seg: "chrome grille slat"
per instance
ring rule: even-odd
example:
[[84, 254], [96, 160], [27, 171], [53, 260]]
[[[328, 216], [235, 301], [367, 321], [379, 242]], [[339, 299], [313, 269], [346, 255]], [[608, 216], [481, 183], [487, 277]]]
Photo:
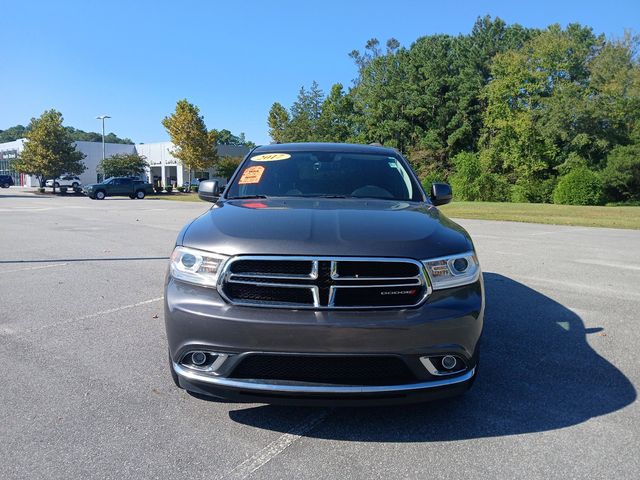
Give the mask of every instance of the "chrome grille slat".
[[[246, 306], [285, 308], [316, 309], [335, 309], [410, 308], [420, 305], [432, 291], [422, 264], [416, 260], [402, 258], [352, 257], [252, 256], [234, 256], [224, 265], [219, 278], [218, 291], [229, 303]], [[273, 291], [279, 288], [307, 290], [314, 303], [299, 303], [283, 302], [273, 298]], [[277, 262], [287, 263], [298, 262], [309, 262], [310, 269], [308, 274], [285, 274], [276, 272], [287, 268], [279, 268]], [[225, 291], [234, 285], [249, 285], [255, 288], [250, 298], [237, 298]], [[348, 265], [347, 271], [361, 271], [370, 273], [378, 268], [390, 274], [381, 276], [338, 275], [341, 261]], [[246, 271], [253, 260], [269, 272]], [[270, 298], [266, 300], [253, 298], [262, 287]], [[233, 272], [234, 262], [242, 262], [244, 272]], [[339, 297], [344, 299], [352, 291], [356, 300], [340, 300], [336, 301], [339, 292], [343, 292]], [[417, 275], [407, 276], [399, 273], [409, 273], [414, 268]], [[411, 302], [393, 302], [410, 296]], [[399, 275], [394, 275], [393, 266], [397, 267]], [[401, 291], [402, 287], [411, 290]], [[373, 300], [365, 302], [364, 298]]]

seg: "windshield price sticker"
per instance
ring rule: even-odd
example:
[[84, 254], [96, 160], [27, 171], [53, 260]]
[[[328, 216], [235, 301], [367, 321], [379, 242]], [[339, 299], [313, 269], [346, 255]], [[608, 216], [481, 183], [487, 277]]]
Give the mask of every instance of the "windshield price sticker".
[[244, 170], [238, 183], [242, 185], [243, 184], [255, 184], [259, 183], [263, 174], [265, 167], [261, 166], [251, 166]]
[[251, 157], [250, 161], [263, 161], [261, 162], [274, 161], [283, 160], [291, 158], [291, 154], [281, 153], [273, 153], [269, 154], [264, 154], [258, 155]]

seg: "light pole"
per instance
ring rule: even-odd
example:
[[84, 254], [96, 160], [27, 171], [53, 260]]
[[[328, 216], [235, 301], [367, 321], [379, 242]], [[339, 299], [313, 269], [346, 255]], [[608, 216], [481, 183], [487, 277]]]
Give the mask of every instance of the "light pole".
[[101, 120], [102, 120], [102, 159], [104, 162], [105, 158], [105, 119], [110, 118], [112, 117], [105, 115], [104, 114], [97, 117], [95, 118]]

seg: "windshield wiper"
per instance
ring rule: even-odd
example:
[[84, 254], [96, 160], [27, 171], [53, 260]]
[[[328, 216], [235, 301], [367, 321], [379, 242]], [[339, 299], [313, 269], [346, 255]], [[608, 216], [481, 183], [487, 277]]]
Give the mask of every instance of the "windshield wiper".
[[265, 199], [269, 198], [265, 195], [244, 195], [240, 196], [228, 197], [227, 200], [246, 199]]

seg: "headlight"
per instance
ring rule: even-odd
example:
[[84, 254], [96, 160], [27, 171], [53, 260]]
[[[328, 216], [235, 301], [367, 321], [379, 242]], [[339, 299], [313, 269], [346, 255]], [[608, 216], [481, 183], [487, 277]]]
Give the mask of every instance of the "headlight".
[[435, 290], [460, 286], [472, 283], [478, 280], [480, 272], [480, 268], [475, 252], [466, 252], [466, 253], [433, 259], [423, 261], [432, 283], [432, 288]]
[[210, 287], [215, 287], [218, 279], [218, 274], [223, 263], [229, 257], [208, 252], [177, 246], [174, 250], [171, 256], [170, 267], [170, 273], [173, 278], [187, 282]]

